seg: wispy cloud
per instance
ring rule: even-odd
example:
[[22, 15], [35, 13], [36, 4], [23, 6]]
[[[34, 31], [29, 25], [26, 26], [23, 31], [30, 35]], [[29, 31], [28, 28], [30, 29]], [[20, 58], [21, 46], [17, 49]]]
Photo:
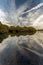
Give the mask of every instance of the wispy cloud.
[[[11, 2], [10, 6], [11, 4], [10, 11], [10, 20], [11, 18], [10, 22], [15, 25], [19, 25], [20, 23], [19, 21], [18, 23], [18, 18], [22, 12], [26, 10], [28, 6], [27, 2], [25, 3], [17, 9], [16, 8], [15, 4], [12, 2]], [[15, 5], [12, 5], [13, 4]]]
[[30, 12], [33, 10], [37, 10], [38, 9], [42, 6], [43, 6], [43, 3], [41, 3], [31, 9], [27, 11], [22, 13], [22, 15]]
[[38, 29], [43, 29], [43, 15], [41, 15], [34, 21], [33, 26], [36, 27]]
[[6, 15], [2, 9], [0, 9], [0, 21], [6, 20], [5, 19]]
[[[41, 3], [31, 9], [25, 12], [20, 15], [20, 19], [23, 23], [24, 21], [24, 25], [26, 22], [26, 26], [29, 25], [27, 26], [31, 25], [34, 26], [38, 26], [39, 29], [39, 25], [43, 25], [42, 24], [43, 22], [42, 23], [43, 18], [42, 20], [43, 16], [43, 12], [40, 11], [42, 11], [43, 3]], [[23, 19], [22, 15], [26, 14], [26, 18], [25, 15]], [[43, 26], [40, 27], [42, 28]], [[38, 23], [40, 22], [40, 24]]]
[[[25, 26], [23, 25], [27, 26], [31, 25], [35, 26], [35, 23], [37, 26], [36, 21], [39, 23], [39, 21], [43, 21], [41, 20], [42, 18], [40, 17], [43, 17], [42, 14], [43, 16], [43, 12], [41, 12], [42, 7], [41, 9], [42, 6], [43, 8], [43, 3], [40, 3], [36, 6], [29, 10], [25, 12], [24, 11], [32, 5], [30, 4], [32, 1], [32, 0], [29, 2], [30, 1], [28, 1], [23, 4], [17, 9], [16, 8], [15, 0], [10, 0], [9, 4], [10, 6], [9, 12], [5, 12], [4, 10], [0, 8], [0, 21], [2, 21], [2, 23], [13, 25], [17, 26], [15, 25]], [[25, 15], [23, 18], [22, 15], [26, 14], [26, 18]], [[28, 5], [29, 3], [29, 7]]]
[[[1, 16], [2, 20], [1, 21], [3, 20], [3, 22], [5, 22], [5, 25], [6, 23], [11, 24], [16, 26], [16, 25], [20, 25], [20, 21], [18, 21], [18, 18], [22, 12], [24, 12], [25, 10], [30, 7], [30, 3], [32, 0], [30, 2], [27, 1], [27, 2], [25, 2], [24, 4], [21, 5], [21, 6], [20, 5], [18, 9], [16, 9], [16, 4], [15, 4], [15, 0], [11, 0], [9, 1], [10, 9], [9, 9], [9, 12], [7, 12], [7, 14], [6, 14], [6, 12], [3, 11], [4, 15], [7, 15], [4, 17], [3, 18]], [[28, 3], [29, 3], [29, 6], [28, 6]], [[3, 18], [6, 20], [3, 20]], [[3, 15], [2, 16], [3, 16]], [[6, 21], [6, 22], [5, 22]]]

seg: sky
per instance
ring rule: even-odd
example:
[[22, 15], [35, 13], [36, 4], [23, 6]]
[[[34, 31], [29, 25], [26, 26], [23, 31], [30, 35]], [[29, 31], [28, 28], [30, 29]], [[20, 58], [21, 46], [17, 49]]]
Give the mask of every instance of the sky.
[[[36, 26], [36, 27], [39, 28], [40, 25], [40, 28], [43, 28], [43, 0], [0, 0], [0, 21], [5, 24], [12, 25], [16, 26], [19, 25], [19, 26], [29, 26], [29, 25]], [[37, 27], [38, 26], [38, 27]]]

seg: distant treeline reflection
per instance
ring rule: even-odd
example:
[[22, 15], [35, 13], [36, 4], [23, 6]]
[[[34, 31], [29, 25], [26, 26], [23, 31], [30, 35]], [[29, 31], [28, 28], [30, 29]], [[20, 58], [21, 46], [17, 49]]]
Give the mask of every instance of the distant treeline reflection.
[[15, 36], [26, 35], [32, 35], [36, 33], [36, 29], [32, 27], [23, 27], [15, 26], [17, 27], [13, 26], [9, 26], [5, 25], [0, 22], [0, 42], [4, 39], [8, 37], [9, 35], [13, 36], [17, 35]]

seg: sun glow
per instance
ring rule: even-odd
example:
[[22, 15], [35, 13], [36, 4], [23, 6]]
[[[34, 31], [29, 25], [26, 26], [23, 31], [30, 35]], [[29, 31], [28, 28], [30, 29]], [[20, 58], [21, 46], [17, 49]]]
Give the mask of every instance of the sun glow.
[[42, 27], [43, 29], [43, 15], [41, 15], [34, 21], [33, 26], [36, 26], [41, 29]]

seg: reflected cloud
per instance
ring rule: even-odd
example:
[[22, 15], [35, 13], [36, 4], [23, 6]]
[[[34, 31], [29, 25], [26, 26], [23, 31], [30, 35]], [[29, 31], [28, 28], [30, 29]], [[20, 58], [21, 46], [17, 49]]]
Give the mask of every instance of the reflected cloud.
[[[10, 36], [7, 39], [3, 40], [3, 42], [0, 44], [0, 56], [1, 56], [1, 60], [0, 59], [2, 65], [6, 65], [7, 64], [8, 65], [9, 64], [10, 65], [11, 64], [12, 65], [12, 63], [13, 63], [13, 65], [15, 64], [15, 65], [19, 65], [18, 62], [20, 62], [20, 60], [21, 60], [21, 63], [20, 64], [23, 63], [24, 64], [24, 61], [25, 61], [25, 64], [27, 64], [28, 63], [29, 64], [30, 63], [30, 64], [35, 62], [36, 65], [37, 63], [43, 64], [42, 60], [43, 60], [43, 45], [42, 42], [40, 43], [40, 40], [39, 40], [40, 38], [38, 38], [38, 36], [40, 34], [41, 35], [41, 33], [37, 33], [35, 35], [32, 36], [29, 36], [29, 35], [23, 36], [22, 35], [18, 37], [18, 36], [11, 37]], [[23, 58], [24, 61], [23, 61], [20, 58]], [[35, 58], [33, 59], [33, 57]], [[31, 62], [33, 60], [33, 62]], [[13, 62], [10, 61], [13, 61]], [[27, 59], [25, 60], [25, 59]], [[35, 61], [34, 60], [35, 59]], [[5, 61], [7, 61], [5, 62]], [[14, 62], [14, 61], [16, 61]], [[22, 57], [23, 56], [23, 57]], [[38, 58], [38, 59], [37, 58]], [[36, 59], [37, 59], [37, 60]], [[27, 62], [26, 62], [27, 61]], [[17, 64], [16, 64], [17, 63]]]

